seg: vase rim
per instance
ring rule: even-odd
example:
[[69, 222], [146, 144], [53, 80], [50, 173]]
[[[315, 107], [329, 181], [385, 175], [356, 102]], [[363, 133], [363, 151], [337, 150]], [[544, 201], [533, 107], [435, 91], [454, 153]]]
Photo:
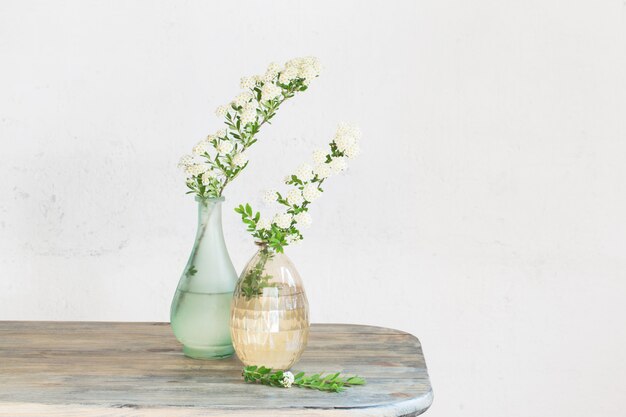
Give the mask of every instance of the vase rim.
[[223, 196], [216, 197], [212, 198], [204, 198], [197, 196], [195, 197], [195, 201], [200, 202], [205, 202], [203, 201], [210, 202], [221, 202], [225, 201], [225, 197]]

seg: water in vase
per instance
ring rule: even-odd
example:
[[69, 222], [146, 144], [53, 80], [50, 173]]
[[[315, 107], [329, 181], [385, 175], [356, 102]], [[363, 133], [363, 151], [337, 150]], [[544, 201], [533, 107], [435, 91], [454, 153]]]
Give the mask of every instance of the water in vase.
[[203, 358], [210, 351], [210, 356], [215, 358], [232, 356], [233, 352], [229, 327], [229, 316], [232, 292], [213, 294], [208, 294], [177, 290], [173, 303], [177, 313], [172, 319], [171, 325], [177, 338], [183, 345], [183, 351], [188, 356], [196, 358]]

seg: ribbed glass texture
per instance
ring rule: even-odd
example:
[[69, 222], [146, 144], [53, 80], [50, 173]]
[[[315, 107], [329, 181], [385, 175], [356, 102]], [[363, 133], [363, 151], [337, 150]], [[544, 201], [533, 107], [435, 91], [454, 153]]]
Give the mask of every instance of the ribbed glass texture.
[[306, 347], [309, 331], [309, 314], [308, 303], [301, 279], [293, 264], [285, 254], [272, 252], [262, 245], [259, 250], [249, 262], [242, 273], [235, 289], [232, 303], [230, 327], [234, 347], [238, 357], [246, 365], [264, 366], [279, 370], [289, 370], [299, 359]]

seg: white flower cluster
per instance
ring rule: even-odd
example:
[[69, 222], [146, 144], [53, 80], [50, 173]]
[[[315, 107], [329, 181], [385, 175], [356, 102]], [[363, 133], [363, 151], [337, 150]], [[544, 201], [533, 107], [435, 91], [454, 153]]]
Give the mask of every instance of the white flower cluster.
[[215, 146], [216, 151], [219, 153], [223, 154], [227, 154], [231, 152], [233, 150], [234, 146], [232, 142], [228, 140], [222, 140], [218, 142], [217, 142]]
[[292, 215], [288, 213], [279, 213], [274, 216], [273, 221], [279, 228], [286, 229], [290, 227], [292, 223], [293, 219]]
[[232, 161], [233, 165], [240, 167], [244, 166], [248, 161], [248, 157], [246, 153], [244, 152], [239, 152], [233, 156]]
[[318, 59], [314, 57], [303, 57], [294, 59], [287, 62], [284, 69], [280, 72], [279, 81], [282, 84], [288, 84], [295, 79], [302, 79], [306, 86], [313, 79], [319, 75], [321, 71], [321, 66]]
[[280, 65], [274, 62], [270, 63], [264, 75], [260, 78], [264, 83], [268, 83], [274, 81], [281, 69]]
[[272, 83], [266, 83], [261, 90], [261, 102], [267, 102], [279, 97], [282, 93], [282, 88]]
[[307, 184], [306, 184], [302, 190], [302, 195], [303, 199], [307, 201], [312, 202], [318, 199], [321, 195], [322, 191], [318, 188], [317, 184], [311, 183]]
[[219, 173], [214, 170], [210, 170], [203, 173], [201, 179], [202, 184], [206, 186], [210, 184], [213, 180], [215, 180], [219, 178]]
[[349, 158], [355, 158], [360, 152], [360, 150], [358, 142], [361, 136], [361, 132], [359, 128], [355, 126], [345, 123], [339, 125], [334, 138], [334, 142], [338, 150], [343, 153]]
[[[228, 105], [217, 107], [216, 114], [220, 117], [225, 117], [232, 111], [238, 112], [243, 126], [254, 122], [256, 118], [258, 105], [266, 105], [286, 94], [285, 87], [290, 92], [291, 83], [295, 80], [299, 80], [304, 86], [309, 85], [314, 78], [318, 77], [321, 71], [321, 65], [317, 57], [303, 57], [293, 59], [287, 62], [282, 67], [276, 63], [271, 63], [263, 75], [255, 75], [241, 78], [240, 87], [246, 91], [241, 93]], [[260, 91], [260, 102], [257, 102], [252, 91]]]
[[284, 371], [283, 374], [282, 378], [281, 383], [285, 388], [290, 388], [294, 382], [295, 381], [295, 377], [292, 372], [288, 371]]
[[223, 105], [218, 106], [218, 107], [215, 112], [217, 117], [224, 117], [228, 114], [229, 110], [229, 106]]

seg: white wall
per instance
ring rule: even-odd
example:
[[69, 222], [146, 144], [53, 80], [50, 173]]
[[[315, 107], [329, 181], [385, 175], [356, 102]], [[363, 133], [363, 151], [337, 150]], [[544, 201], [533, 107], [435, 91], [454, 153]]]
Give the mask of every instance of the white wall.
[[193, 240], [196, 209], [175, 166], [179, 156], [219, 125], [212, 109], [235, 96], [240, 76], [261, 72], [270, 61], [312, 54], [320, 57], [327, 69], [308, 92], [287, 103], [253, 149], [251, 166], [228, 190], [224, 226], [234, 264], [240, 269], [254, 249], [231, 207], [240, 202], [257, 200], [257, 191], [277, 183], [316, 147], [327, 142], [338, 120], [354, 120], [364, 131], [363, 153], [346, 176], [332, 182], [313, 211], [314, 223], [303, 245], [288, 251], [305, 278], [314, 321], [366, 323], [403, 329], [419, 336], [424, 346], [436, 397], [429, 416], [621, 416], [625, 414], [626, 336], [624, 329], [626, 282], [626, 164], [626, 1], [368, 1], [264, 2], [68, 1], [40, 2], [3, 0], [0, 11], [0, 319], [55, 320], [167, 320], [170, 300]]

